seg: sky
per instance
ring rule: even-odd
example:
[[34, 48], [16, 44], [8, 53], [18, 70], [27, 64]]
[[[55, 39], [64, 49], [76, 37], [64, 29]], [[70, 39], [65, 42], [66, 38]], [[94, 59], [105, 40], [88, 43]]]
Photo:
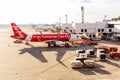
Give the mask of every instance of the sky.
[[106, 18], [107, 19], [111, 19], [111, 18], [120, 16], [120, 0], [0, 0], [0, 24], [8, 24], [12, 22], [14, 22], [20, 24], [30, 24], [30, 23], [34, 24], [43, 23], [49, 24], [53, 24], [57, 22], [59, 22], [59, 18], [61, 17], [61, 22], [64, 23], [65, 23], [65, 16], [67, 13], [68, 17], [68, 23], [74, 22], [75, 23], [81, 22], [81, 7], [83, 6], [85, 10], [84, 12], [84, 16], [85, 22], [92, 22], [101, 21], [103, 20], [105, 15], [107, 15]]

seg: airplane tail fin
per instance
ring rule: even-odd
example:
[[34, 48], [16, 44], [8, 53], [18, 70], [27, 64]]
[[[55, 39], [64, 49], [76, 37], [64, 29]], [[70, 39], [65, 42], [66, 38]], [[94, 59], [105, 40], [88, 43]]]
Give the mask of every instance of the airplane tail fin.
[[16, 39], [23, 40], [26, 38], [27, 34], [22, 31], [15, 23], [11, 23], [11, 26], [14, 33], [15, 34], [9, 37], [11, 37]]

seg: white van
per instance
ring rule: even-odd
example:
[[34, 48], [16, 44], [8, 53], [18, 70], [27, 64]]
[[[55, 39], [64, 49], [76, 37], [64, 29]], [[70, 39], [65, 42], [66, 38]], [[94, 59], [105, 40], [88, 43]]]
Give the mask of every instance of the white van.
[[100, 60], [106, 60], [106, 55], [104, 49], [97, 49], [97, 58]]
[[79, 50], [76, 50], [76, 56], [80, 58], [87, 58], [87, 53], [86, 55], [85, 50], [81, 50], [83, 49]]

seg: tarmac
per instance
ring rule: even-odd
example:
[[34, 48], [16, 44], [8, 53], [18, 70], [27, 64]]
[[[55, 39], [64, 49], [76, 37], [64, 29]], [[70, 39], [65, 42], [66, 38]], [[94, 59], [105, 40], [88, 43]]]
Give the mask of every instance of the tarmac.
[[[79, 49], [85, 49], [85, 50], [94, 48], [94, 46], [86, 46], [66, 48], [64, 47], [58, 48], [60, 47], [50, 47], [52, 48], [47, 47], [47, 44], [43, 43], [36, 43], [30, 42], [30, 45], [26, 45], [23, 43], [25, 42], [16, 44], [12, 42], [16, 40], [9, 37], [9, 36], [13, 34], [12, 29], [10, 28], [0, 28], [0, 70], [0, 80], [120, 80], [120, 59], [110, 59], [108, 55], [107, 61], [96, 61], [96, 66], [93, 68], [87, 68], [83, 67], [79, 69], [72, 69], [70, 65], [70, 60], [74, 59], [75, 55], [75, 51]], [[99, 45], [115, 46], [119, 47], [119, 52], [120, 50], [120, 44], [119, 42], [103, 41], [99, 41]], [[36, 32], [31, 28], [22, 28], [22, 29], [24, 32], [32, 34], [33, 33], [38, 33], [40, 32]], [[91, 58], [94, 59], [96, 58]]]

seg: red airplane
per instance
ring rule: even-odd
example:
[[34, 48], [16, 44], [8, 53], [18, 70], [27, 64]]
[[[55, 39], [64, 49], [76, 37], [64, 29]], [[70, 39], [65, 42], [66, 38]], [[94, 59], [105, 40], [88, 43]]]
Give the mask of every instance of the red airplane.
[[63, 33], [65, 34], [61, 33], [63, 34], [58, 33], [50, 34], [41, 34], [43, 33], [37, 34], [27, 34], [22, 31], [15, 23], [11, 23], [11, 26], [13, 30], [14, 34], [15, 35], [9, 36], [18, 40], [24, 40], [27, 44], [29, 41], [34, 42], [44, 42], [48, 43], [48, 47], [50, 47], [52, 45], [63, 46], [63, 41], [70, 41], [81, 40], [80, 36], [76, 35], [78, 34]]

